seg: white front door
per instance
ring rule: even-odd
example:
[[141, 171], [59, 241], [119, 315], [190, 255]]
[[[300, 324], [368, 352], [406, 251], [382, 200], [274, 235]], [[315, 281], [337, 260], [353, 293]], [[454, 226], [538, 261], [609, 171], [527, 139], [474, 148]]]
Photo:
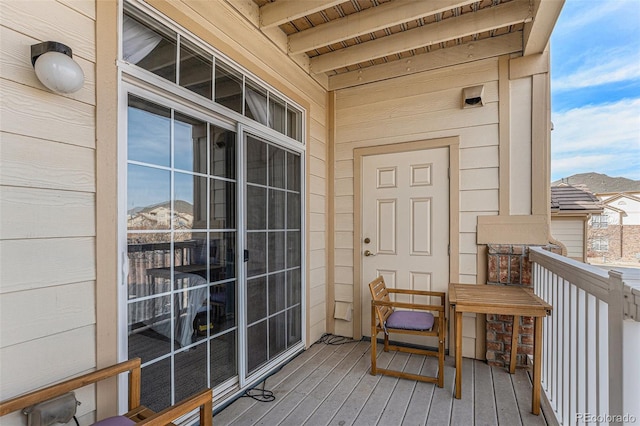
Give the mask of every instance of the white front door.
[[[380, 275], [384, 276], [387, 287], [392, 288], [439, 291], [446, 292], [449, 280], [449, 148], [437, 148], [414, 151], [364, 156], [362, 162], [362, 232], [359, 249], [361, 255], [362, 335], [371, 336], [370, 303], [371, 299], [368, 283]], [[425, 342], [423, 336], [419, 342], [410, 336], [403, 341], [429, 346], [436, 346], [438, 342]], [[431, 303], [427, 300], [398, 299], [396, 300], [419, 303]]]

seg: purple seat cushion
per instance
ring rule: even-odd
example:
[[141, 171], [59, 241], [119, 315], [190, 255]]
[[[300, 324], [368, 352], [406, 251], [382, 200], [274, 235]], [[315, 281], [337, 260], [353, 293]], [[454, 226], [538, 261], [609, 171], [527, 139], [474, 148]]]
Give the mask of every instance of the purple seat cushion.
[[386, 328], [392, 328], [410, 330], [429, 330], [433, 327], [434, 321], [434, 316], [430, 313], [425, 312], [403, 311], [394, 311], [388, 318], [386, 322]]
[[131, 426], [135, 425], [135, 422], [128, 418], [123, 416], [114, 416], [112, 417], [106, 418], [93, 424], [93, 426]]

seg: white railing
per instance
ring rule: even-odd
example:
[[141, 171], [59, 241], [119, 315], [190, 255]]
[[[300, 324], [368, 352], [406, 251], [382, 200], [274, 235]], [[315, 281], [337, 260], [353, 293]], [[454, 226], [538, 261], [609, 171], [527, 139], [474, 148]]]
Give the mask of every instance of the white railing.
[[533, 265], [533, 280], [535, 293], [553, 306], [552, 315], [545, 319], [543, 329], [543, 348], [542, 387], [559, 424], [565, 425], [586, 424], [622, 424], [640, 421], [640, 327], [640, 275], [640, 270], [609, 271], [564, 257], [539, 248], [530, 248], [530, 259]]

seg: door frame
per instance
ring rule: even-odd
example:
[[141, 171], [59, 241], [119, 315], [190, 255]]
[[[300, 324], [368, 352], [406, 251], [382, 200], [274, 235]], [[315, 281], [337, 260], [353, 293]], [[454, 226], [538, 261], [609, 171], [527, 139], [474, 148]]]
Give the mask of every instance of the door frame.
[[362, 225], [362, 161], [364, 156], [378, 155], [441, 148], [449, 148], [449, 242], [450, 246], [449, 265], [449, 282], [459, 282], [459, 249], [460, 207], [459, 196], [460, 144], [458, 136], [449, 137], [429, 139], [395, 144], [364, 147], [354, 149], [354, 221], [353, 246], [353, 338], [358, 340], [362, 338], [362, 328], [361, 317], [363, 307], [361, 301], [362, 294], [360, 253]]

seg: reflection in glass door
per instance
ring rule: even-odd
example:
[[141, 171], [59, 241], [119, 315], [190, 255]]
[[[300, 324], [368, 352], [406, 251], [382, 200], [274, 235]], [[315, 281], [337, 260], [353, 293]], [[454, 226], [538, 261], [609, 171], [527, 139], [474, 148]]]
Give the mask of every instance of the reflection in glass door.
[[157, 412], [205, 387], [214, 387], [237, 376], [237, 281], [236, 252], [237, 233], [236, 188], [236, 133], [130, 94], [128, 99], [127, 120], [127, 234], [128, 270], [127, 293], [128, 356], [142, 358], [142, 403]]
[[247, 254], [246, 271], [247, 377], [302, 341], [301, 302], [301, 183], [300, 156], [247, 134], [245, 138], [246, 192], [245, 210], [246, 224], [246, 244]]

